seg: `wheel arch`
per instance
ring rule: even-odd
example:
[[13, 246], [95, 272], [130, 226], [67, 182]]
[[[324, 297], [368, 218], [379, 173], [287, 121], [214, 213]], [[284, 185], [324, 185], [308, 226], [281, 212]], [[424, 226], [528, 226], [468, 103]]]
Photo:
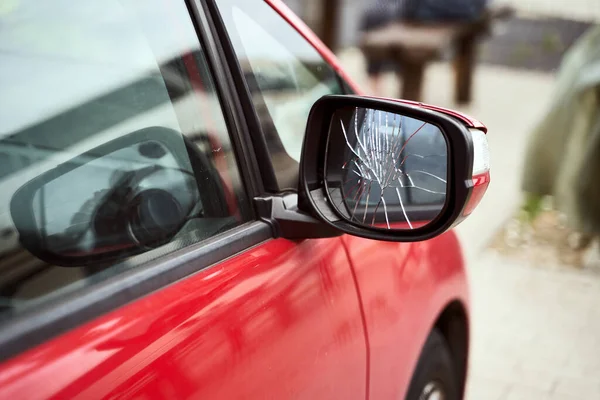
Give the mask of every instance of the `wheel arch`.
[[465, 306], [460, 300], [453, 300], [443, 310], [438, 317], [433, 327], [438, 330], [444, 337], [449, 346], [451, 352], [454, 365], [457, 372], [460, 385], [459, 390], [462, 396], [464, 396], [468, 367], [469, 345], [470, 336], [468, 314]]

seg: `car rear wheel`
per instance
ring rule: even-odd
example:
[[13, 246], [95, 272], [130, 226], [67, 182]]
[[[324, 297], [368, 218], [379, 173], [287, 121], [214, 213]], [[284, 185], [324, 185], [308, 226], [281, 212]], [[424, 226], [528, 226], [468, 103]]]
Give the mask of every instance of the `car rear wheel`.
[[455, 372], [451, 354], [448, 344], [442, 334], [435, 328], [430, 334], [426, 342], [421, 354], [407, 394], [406, 400], [459, 400], [459, 384], [457, 376]]

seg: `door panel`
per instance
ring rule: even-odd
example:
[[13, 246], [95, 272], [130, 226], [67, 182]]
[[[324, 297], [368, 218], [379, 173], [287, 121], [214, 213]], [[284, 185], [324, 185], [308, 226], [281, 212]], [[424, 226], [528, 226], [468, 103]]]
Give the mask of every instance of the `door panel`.
[[364, 399], [366, 378], [366, 350], [358, 300], [348, 260], [340, 238], [296, 242], [281, 239], [269, 241], [111, 313], [27, 352], [0, 366], [0, 387], [5, 398], [97, 398], [246, 399], [253, 398], [291, 399], [298, 398], [321, 399]]
[[465, 297], [467, 290], [462, 258], [458, 241], [454, 232], [450, 231], [431, 240], [412, 243], [381, 242], [349, 236], [343, 236], [355, 272], [364, 310], [370, 350], [370, 398], [388, 400], [404, 398], [423, 345], [431, 328], [444, 307], [452, 300], [458, 300], [467, 305], [468, 301]]

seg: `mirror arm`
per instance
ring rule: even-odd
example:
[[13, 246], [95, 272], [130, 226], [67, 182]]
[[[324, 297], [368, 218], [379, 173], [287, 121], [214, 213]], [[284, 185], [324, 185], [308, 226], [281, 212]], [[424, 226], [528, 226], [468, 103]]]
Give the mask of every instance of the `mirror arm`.
[[254, 199], [259, 218], [271, 226], [275, 238], [282, 238], [294, 240], [336, 237], [340, 236], [344, 233], [320, 221], [311, 215], [298, 209], [298, 195], [295, 193], [285, 193], [285, 194], [262, 197], [258, 197]]

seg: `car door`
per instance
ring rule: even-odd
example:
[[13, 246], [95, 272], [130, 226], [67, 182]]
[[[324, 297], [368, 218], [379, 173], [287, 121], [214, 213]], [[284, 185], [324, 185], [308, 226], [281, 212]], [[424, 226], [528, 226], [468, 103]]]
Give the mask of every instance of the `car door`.
[[[271, 226], [258, 218], [252, 199], [265, 193], [261, 168], [273, 168], [271, 158], [260, 158], [267, 150], [256, 147], [263, 130], [250, 131], [241, 105], [250, 101], [227, 80], [228, 70], [203, 3], [179, 0], [51, 2], [22, 1], [0, 14], [0, 24], [11, 33], [0, 37], [1, 58], [0, 175], [0, 387], [5, 398], [241, 398], [365, 398], [367, 379], [367, 352], [356, 283], [341, 238], [293, 241], [275, 238]], [[141, 224], [142, 216], [152, 215], [152, 208], [139, 206], [149, 193], [177, 205], [178, 213], [161, 213], [167, 224]], [[131, 199], [134, 212], [120, 212]]]

